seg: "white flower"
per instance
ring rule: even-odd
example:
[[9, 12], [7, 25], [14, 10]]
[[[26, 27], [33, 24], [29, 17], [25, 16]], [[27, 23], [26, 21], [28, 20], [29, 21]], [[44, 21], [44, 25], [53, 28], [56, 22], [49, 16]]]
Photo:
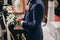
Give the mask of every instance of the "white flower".
[[14, 21], [15, 15], [14, 14], [10, 14], [7, 18], [7, 22], [10, 23]]
[[3, 6], [3, 9], [7, 9], [7, 6]]
[[16, 21], [16, 20], [18, 16], [13, 14], [10, 14], [7, 18], [7, 23], [10, 24], [15, 24], [15, 25], [19, 23]]

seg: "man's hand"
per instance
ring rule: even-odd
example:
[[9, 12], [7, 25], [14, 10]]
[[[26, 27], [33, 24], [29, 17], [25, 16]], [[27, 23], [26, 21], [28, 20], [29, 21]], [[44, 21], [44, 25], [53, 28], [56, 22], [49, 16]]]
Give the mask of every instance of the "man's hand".
[[25, 9], [28, 10], [31, 8], [28, 6], [26, 6]]
[[20, 18], [19, 16], [16, 20], [19, 22], [23, 21], [22, 20], [21, 16]]
[[[22, 24], [18, 25], [16, 25], [14, 29], [22, 29], [24, 28], [20, 25]], [[19, 17], [15, 20], [18, 21], [20, 24], [22, 20], [22, 19], [23, 18]]]

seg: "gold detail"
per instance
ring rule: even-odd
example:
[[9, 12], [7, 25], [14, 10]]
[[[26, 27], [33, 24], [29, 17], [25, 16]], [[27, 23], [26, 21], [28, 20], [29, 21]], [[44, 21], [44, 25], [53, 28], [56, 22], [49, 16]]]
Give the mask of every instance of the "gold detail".
[[15, 35], [19, 38], [17, 39], [19, 40], [20, 34]]
[[22, 37], [21, 35], [22, 40], [26, 40], [24, 33], [22, 33]]

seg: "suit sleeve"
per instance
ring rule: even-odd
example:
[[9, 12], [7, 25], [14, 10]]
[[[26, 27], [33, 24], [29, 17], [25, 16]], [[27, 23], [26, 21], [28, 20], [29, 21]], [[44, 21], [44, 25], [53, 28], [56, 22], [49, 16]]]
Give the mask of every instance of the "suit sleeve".
[[28, 29], [28, 30], [31, 29], [36, 30], [38, 28], [38, 24], [39, 26], [41, 22], [43, 17], [44, 7], [41, 5], [39, 4], [33, 7], [34, 15], [35, 20], [34, 18], [32, 22], [26, 21], [23, 22], [22, 27]]

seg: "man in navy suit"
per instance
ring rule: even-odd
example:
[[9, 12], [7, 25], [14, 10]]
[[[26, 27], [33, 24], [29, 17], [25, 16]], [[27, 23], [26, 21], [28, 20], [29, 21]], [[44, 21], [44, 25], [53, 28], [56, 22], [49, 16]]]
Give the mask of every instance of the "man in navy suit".
[[[17, 21], [21, 22], [21, 26], [25, 29], [27, 29], [30, 33], [29, 37], [28, 35], [29, 40], [43, 40], [43, 34], [41, 26], [41, 24], [43, 17], [44, 9], [44, 5], [42, 1], [43, 0], [30, 0], [30, 2], [29, 0], [30, 4], [29, 8], [30, 6], [29, 10], [26, 10], [25, 15], [22, 22], [19, 17], [18, 19], [17, 17]], [[27, 34], [27, 33], [26, 32], [26, 34]]]

